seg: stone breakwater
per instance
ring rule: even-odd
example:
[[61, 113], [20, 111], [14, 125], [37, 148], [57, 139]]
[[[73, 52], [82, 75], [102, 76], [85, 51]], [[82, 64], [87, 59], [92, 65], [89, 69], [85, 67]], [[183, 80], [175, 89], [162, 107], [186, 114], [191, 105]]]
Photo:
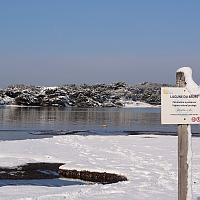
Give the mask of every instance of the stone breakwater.
[[118, 82], [113, 84], [107, 84], [85, 85], [87, 84], [79, 85], [72, 84], [70, 85], [66, 85], [55, 87], [30, 86], [24, 85], [12, 85], [0, 90], [0, 105], [10, 105], [33, 106], [46, 106], [69, 107], [123, 107], [126, 101], [132, 102], [136, 101], [140, 101], [146, 103], [154, 105], [159, 105], [161, 100], [160, 97], [160, 90], [161, 86], [167, 86], [166, 84], [150, 83], [147, 82], [135, 85], [128, 85], [123, 82]]
[[116, 183], [122, 181], [128, 181], [128, 180], [125, 176], [112, 173], [100, 172], [92, 172], [85, 170], [76, 170], [60, 169], [59, 172], [60, 176], [65, 178], [78, 179], [85, 181], [93, 182], [97, 183], [106, 184]]
[[[13, 167], [7, 168], [9, 167], [0, 167], [0, 180], [22, 180], [43, 179], [50, 179], [61, 178], [74, 179], [78, 179], [84, 181], [97, 183], [106, 184], [116, 183], [122, 181], [126, 181], [128, 180], [125, 176], [112, 173], [102, 172], [92, 172], [85, 170], [77, 170], [59, 169], [60, 166], [64, 165], [64, 163], [46, 163], [43, 162], [39, 163], [28, 163], [24, 165]], [[1, 188], [1, 183], [0, 186]]]

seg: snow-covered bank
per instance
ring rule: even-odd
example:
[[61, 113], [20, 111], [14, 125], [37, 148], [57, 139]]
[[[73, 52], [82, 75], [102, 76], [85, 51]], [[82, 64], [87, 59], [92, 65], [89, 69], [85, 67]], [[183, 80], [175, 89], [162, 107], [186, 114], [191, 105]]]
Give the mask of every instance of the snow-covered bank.
[[[177, 199], [177, 137], [159, 136], [146, 137], [142, 136], [59, 136], [51, 138], [34, 140], [8, 141], [0, 142], [0, 166], [10, 166], [22, 164], [29, 162], [59, 162], [66, 163], [64, 168], [87, 169], [106, 171], [126, 175], [129, 181], [108, 185], [93, 185], [65, 186], [67, 185], [57, 187], [52, 184], [52, 188], [41, 184], [28, 184], [24, 183], [17, 185], [0, 187], [0, 195], [1, 199], [63, 199], [70, 199], [77, 200], [84, 199], [90, 200], [97, 199], [101, 200], [105, 199], [114, 200], [145, 200], [149, 199], [160, 200], [173, 200]], [[199, 147], [200, 138], [193, 138], [193, 196], [196, 200], [200, 195], [200, 145]]]
[[[118, 102], [120, 102], [123, 108], [160, 108], [160, 105], [153, 105], [143, 102], [138, 101], [126, 100], [121, 100]], [[30, 107], [35, 108], [40, 107], [42, 106], [27, 106], [23, 105], [9, 104], [0, 104], [0, 106], [13, 107]]]

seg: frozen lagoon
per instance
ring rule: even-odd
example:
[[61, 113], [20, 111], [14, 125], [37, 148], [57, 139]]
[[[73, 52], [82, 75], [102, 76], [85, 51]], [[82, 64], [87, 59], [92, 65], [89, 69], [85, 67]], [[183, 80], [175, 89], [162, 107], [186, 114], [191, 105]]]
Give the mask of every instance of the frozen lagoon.
[[[48, 109], [40, 108], [31, 108], [5, 107], [0, 109], [1, 129], [0, 134], [1, 138], [0, 145], [0, 166], [14, 166], [24, 164], [28, 162], [51, 162], [66, 163], [62, 168], [84, 170], [113, 172], [119, 174], [125, 175], [129, 181], [106, 185], [97, 184], [91, 185], [79, 185], [79, 181], [71, 182], [67, 182], [62, 179], [47, 180], [7, 181], [0, 180], [0, 195], [1, 199], [54, 199], [71, 199], [76, 200], [85, 199], [90, 200], [96, 199], [131, 200], [156, 199], [169, 200], [177, 199], [177, 136], [148, 136], [150, 135], [127, 136], [123, 135], [123, 131], [176, 131], [176, 126], [160, 126], [160, 108], [136, 108], [120, 109], [116, 108], [106, 109], [82, 109], [70, 108], [66, 109], [52, 108]], [[200, 196], [200, 150], [200, 137], [193, 137], [193, 196], [195, 200]], [[49, 130], [79, 130], [90, 131], [89, 136], [73, 135], [58, 136], [46, 135], [29, 135], [30, 131], [34, 133], [40, 130], [44, 131]], [[199, 126], [196, 126], [193, 132], [199, 132]]]

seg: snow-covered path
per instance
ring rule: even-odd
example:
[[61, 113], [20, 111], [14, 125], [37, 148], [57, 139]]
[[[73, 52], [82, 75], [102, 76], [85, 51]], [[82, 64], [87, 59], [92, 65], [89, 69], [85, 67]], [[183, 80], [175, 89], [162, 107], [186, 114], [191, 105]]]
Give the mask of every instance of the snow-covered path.
[[[95, 184], [93, 185], [78, 185], [64, 186], [60, 185], [56, 187], [52, 186], [50, 187], [45, 185], [34, 183], [21, 182], [17, 185], [0, 187], [0, 199], [42, 199], [60, 199], [79, 200], [83, 199], [92, 200], [96, 199], [103, 200], [153, 200], [173, 200], [177, 199], [177, 137], [163, 136], [155, 136], [151, 137], [145, 136], [59, 136], [51, 138], [30, 140], [12, 141], [6, 141], [0, 142], [0, 166], [10, 166], [22, 164], [29, 162], [63, 162], [67, 164], [62, 168], [87, 169], [94, 171], [105, 171], [118, 173], [127, 176], [129, 181], [106, 185]], [[200, 138], [193, 138], [193, 200], [200, 196]]]

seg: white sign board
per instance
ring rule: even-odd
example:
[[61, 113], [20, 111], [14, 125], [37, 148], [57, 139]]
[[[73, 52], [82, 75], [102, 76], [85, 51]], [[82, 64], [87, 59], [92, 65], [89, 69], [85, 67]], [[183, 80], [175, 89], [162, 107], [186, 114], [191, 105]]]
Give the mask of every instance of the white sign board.
[[161, 123], [164, 124], [200, 124], [200, 95], [194, 95], [190, 94], [186, 88], [176, 87], [162, 87], [161, 90]]

